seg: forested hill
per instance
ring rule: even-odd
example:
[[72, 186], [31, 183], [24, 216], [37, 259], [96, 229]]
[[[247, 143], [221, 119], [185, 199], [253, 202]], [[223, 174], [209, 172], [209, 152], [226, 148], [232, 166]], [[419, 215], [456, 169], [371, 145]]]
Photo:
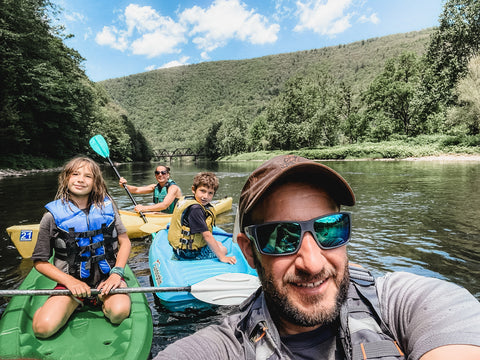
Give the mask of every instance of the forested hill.
[[[154, 149], [189, 147], [200, 149], [211, 147], [214, 140], [210, 135], [219, 131], [225, 122], [233, 123], [235, 129], [246, 129], [257, 117], [262, 115], [273, 100], [284, 91], [286, 83], [293, 78], [298, 77], [313, 79], [321, 74], [326, 74], [350, 89], [352, 99], [358, 98], [360, 93], [368, 88], [375, 77], [383, 71], [386, 60], [400, 55], [405, 52], [412, 52], [418, 55], [425, 52], [432, 29], [426, 29], [421, 31], [375, 38], [344, 45], [268, 56], [246, 60], [209, 62], [172, 68], [156, 70], [101, 82], [111, 97], [128, 111], [129, 118], [150, 142]], [[224, 139], [232, 134], [224, 134]]]

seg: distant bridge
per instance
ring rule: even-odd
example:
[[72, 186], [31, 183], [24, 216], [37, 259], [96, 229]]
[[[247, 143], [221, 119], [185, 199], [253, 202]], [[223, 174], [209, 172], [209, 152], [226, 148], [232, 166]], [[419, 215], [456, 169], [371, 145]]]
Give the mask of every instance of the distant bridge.
[[163, 149], [154, 150], [154, 160], [164, 159], [167, 160], [172, 161], [172, 158], [180, 157], [193, 157], [195, 162], [200, 157], [206, 156], [203, 154], [194, 152], [191, 148], [178, 148], [170, 152], [170, 151]]

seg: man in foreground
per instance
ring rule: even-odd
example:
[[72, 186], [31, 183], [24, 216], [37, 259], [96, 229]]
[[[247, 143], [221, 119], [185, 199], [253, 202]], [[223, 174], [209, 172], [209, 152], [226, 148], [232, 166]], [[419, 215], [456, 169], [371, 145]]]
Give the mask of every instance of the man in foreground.
[[155, 359], [355, 359], [480, 359], [480, 303], [466, 290], [447, 282], [406, 273], [392, 273], [374, 280], [366, 270], [348, 265], [346, 245], [350, 237], [350, 214], [340, 211], [340, 205], [355, 205], [354, 193], [343, 178], [328, 167], [297, 156], [286, 155], [276, 157], [266, 162], [250, 175], [241, 193], [237, 218], [239, 229], [237, 240], [250, 265], [257, 269], [262, 287], [240, 307], [240, 313], [228, 317], [219, 325], [210, 326], [167, 347]]

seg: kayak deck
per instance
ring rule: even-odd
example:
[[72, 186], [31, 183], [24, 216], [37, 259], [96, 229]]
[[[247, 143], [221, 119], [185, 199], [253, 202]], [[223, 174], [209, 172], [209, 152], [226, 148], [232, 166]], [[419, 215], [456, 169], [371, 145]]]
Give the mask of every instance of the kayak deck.
[[[171, 287], [177, 287], [190, 286], [211, 277], [222, 274], [235, 273], [241, 273], [257, 276], [256, 271], [249, 266], [238, 245], [232, 241], [232, 236], [219, 227], [213, 227], [214, 238], [228, 248], [228, 256], [235, 256], [237, 260], [236, 264], [221, 263], [218, 259], [196, 260], [178, 260], [174, 257], [172, 248], [168, 241], [168, 230], [162, 230], [157, 233], [150, 247], [149, 254], [149, 264], [154, 286]], [[169, 311], [183, 311], [189, 308], [197, 309], [212, 306], [197, 300], [190, 292], [161, 292], [155, 294]]]
[[[10, 301], [0, 321], [0, 358], [61, 359], [145, 359], [149, 357], [153, 333], [153, 325], [149, 305], [144, 295], [140, 293], [131, 293], [132, 306], [130, 316], [119, 325], [113, 325], [105, 317], [101, 309], [94, 310], [87, 307], [75, 312], [67, 323], [58, 333], [47, 339], [37, 339], [33, 333], [32, 326], [32, 318], [35, 311], [44, 303], [48, 296], [14, 296]], [[52, 289], [55, 283], [33, 269], [18, 289]], [[128, 265], [125, 269], [125, 279], [129, 287], [139, 287], [138, 282]]]

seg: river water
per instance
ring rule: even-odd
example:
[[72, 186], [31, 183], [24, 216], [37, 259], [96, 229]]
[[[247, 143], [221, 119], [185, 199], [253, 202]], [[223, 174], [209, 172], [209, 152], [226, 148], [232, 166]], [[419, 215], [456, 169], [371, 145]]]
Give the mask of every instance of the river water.
[[[357, 205], [342, 209], [352, 212], [353, 224], [352, 240], [348, 246], [351, 261], [362, 264], [378, 276], [389, 271], [405, 271], [452, 281], [466, 288], [480, 301], [480, 162], [468, 161], [330, 161], [325, 163], [343, 175], [353, 188], [357, 199]], [[52, 171], [0, 179], [0, 289], [16, 289], [32, 267], [31, 260], [21, 258], [9, 239], [5, 230], [7, 226], [39, 222], [44, 211], [43, 206], [54, 198], [57, 186], [57, 171]], [[255, 162], [223, 163], [210, 163], [172, 162], [171, 176], [180, 186], [185, 194], [189, 194], [193, 177], [198, 171], [214, 171], [220, 179], [220, 187], [215, 197], [233, 196], [233, 211], [219, 216], [217, 224], [231, 233], [240, 191], [247, 177], [261, 163]], [[153, 355], [173, 341], [221, 319], [226, 314], [233, 312], [234, 308], [220, 307], [200, 312], [172, 313], [155, 303], [152, 294], [147, 294], [154, 321]], [[149, 239], [132, 241], [132, 250], [129, 263], [142, 286], [150, 286], [150, 271], [148, 265]], [[118, 171], [133, 185], [145, 185], [155, 182], [153, 172], [156, 165], [145, 163], [118, 165]], [[103, 166], [103, 172], [111, 193], [121, 209], [133, 209], [132, 205], [123, 188], [119, 187], [115, 174], [109, 166]], [[135, 196], [137, 202], [145, 204], [151, 202], [151, 196]], [[8, 299], [0, 299], [0, 314], [4, 311]]]

